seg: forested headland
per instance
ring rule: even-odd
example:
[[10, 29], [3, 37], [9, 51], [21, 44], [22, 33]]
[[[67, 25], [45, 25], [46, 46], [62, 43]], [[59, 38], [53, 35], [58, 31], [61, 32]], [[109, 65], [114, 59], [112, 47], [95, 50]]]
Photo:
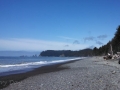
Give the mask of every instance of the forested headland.
[[60, 57], [58, 56], [65, 57], [63, 56], [67, 57], [71, 57], [84, 56], [91, 56], [92, 54], [92, 49], [85, 49], [83, 50], [78, 51], [64, 50], [49, 50], [41, 52], [40, 56], [53, 56]]
[[111, 44], [113, 52], [113, 54], [117, 54], [115, 53], [120, 52], [120, 26], [119, 24], [118, 28], [117, 28], [113, 38], [105, 45], [104, 45], [98, 48], [96, 46], [93, 50], [94, 55], [106, 55], [109, 51], [110, 53], [110, 44]]
[[92, 49], [89, 48], [77, 51], [65, 50], [50, 50], [42, 51], [40, 54], [40, 56], [54, 56], [59, 57], [60, 56], [71, 57], [76, 56], [74, 57], [79, 56], [96, 56], [100, 55], [98, 56], [102, 55], [106, 55], [109, 51], [110, 53], [110, 45], [112, 45], [113, 52], [114, 54], [118, 52], [120, 52], [120, 26], [119, 24], [118, 28], [117, 28], [113, 38], [106, 44], [100, 47], [99, 48], [95, 47]]

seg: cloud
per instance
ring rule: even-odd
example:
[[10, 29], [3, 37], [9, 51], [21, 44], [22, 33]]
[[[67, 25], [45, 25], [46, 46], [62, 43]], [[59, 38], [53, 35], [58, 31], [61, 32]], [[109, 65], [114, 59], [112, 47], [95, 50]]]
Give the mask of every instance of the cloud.
[[87, 47], [91, 49], [92, 49], [96, 46], [93, 45], [91, 46]]
[[96, 41], [96, 44], [101, 45], [103, 45], [103, 43], [99, 41]]
[[75, 40], [75, 38], [68, 37], [62, 36], [57, 36], [60, 38], [68, 40]]
[[80, 44], [78, 40], [76, 40], [72, 43], [75, 44]]
[[[23, 39], [19, 38], [12, 38], [8, 39], [0, 39], [0, 50], [21, 50], [30, 51], [34, 51], [49, 50], [67, 50], [65, 49], [69, 50], [67, 49], [71, 50], [77, 50], [82, 49], [87, 47], [89, 46], [85, 44], [81, 44], [77, 45], [77, 43], [75, 47], [73, 44], [73, 43], [60, 42], [56, 41], [51, 41], [41, 40], [29, 39], [25, 39], [21, 38]], [[70, 46], [67, 48], [65, 46], [65, 45]]]
[[69, 47], [69, 45], [65, 45], [65, 47]]
[[96, 43], [98, 45], [103, 45], [103, 43], [99, 40], [103, 40], [108, 37], [106, 36], [108, 35], [100, 35], [96, 37], [94, 37], [92, 36], [84, 38], [85, 43], [87, 41], [92, 41]]
[[92, 36], [88, 37], [86, 37], [85, 36], [84, 41], [92, 41], [96, 38]]
[[97, 38], [102, 40], [108, 37], [106, 36], [108, 35], [99, 35]]

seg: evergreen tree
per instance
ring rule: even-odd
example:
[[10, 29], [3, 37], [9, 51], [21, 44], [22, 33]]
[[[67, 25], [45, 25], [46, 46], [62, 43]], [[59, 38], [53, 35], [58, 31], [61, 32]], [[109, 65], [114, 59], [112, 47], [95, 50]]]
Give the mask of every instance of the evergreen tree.
[[118, 52], [119, 50], [120, 52], [120, 24], [117, 29], [115, 30], [117, 30], [113, 39], [112, 40], [112, 44], [114, 53]]

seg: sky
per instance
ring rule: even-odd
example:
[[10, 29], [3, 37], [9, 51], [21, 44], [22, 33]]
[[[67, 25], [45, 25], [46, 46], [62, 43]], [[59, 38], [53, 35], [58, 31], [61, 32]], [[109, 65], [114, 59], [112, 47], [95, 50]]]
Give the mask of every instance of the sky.
[[79, 50], [87, 48], [99, 47], [106, 44], [108, 42], [113, 38], [116, 31], [116, 29], [120, 23], [120, 10], [119, 6], [120, 0], [0, 0], [0, 51], [32, 51], [54, 50]]

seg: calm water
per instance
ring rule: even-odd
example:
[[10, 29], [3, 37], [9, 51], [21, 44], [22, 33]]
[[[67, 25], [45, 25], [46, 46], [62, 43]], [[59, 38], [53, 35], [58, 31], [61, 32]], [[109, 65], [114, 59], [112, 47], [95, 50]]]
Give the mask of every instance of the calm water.
[[81, 59], [85, 57], [0, 57], [0, 76], [9, 74], [18, 73], [25, 72], [31, 70], [33, 70], [35, 68], [50, 64], [60, 63], [63, 62], [71, 60]]

